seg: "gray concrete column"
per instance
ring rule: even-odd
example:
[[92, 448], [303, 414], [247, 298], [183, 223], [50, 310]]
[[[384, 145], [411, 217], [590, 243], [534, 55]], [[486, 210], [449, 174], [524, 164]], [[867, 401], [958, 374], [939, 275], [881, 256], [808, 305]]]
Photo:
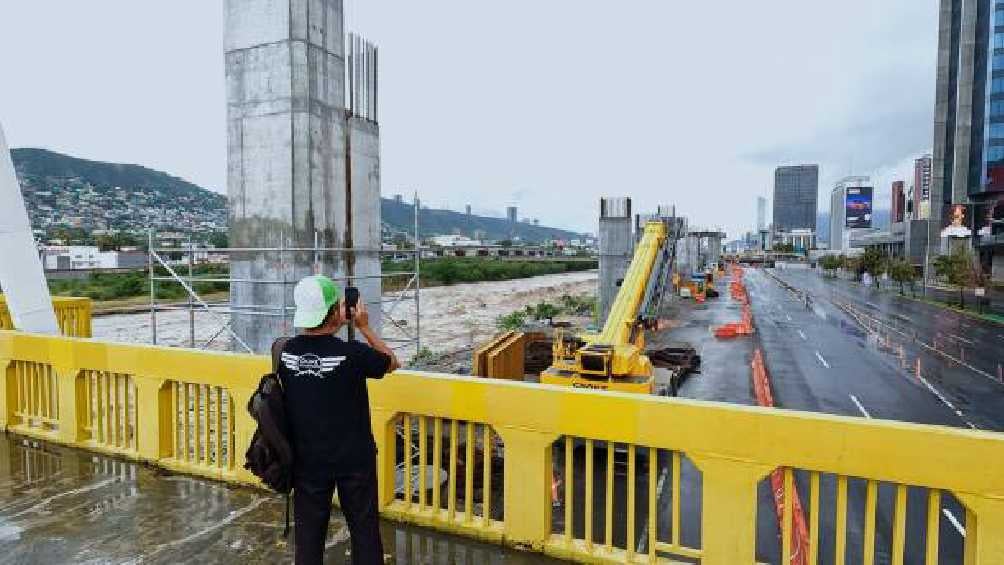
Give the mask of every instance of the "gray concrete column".
[[627, 197], [606, 197], [600, 199], [599, 238], [599, 275], [598, 288], [599, 324], [604, 323], [632, 258], [634, 249], [634, 242], [632, 235], [631, 199]]
[[[230, 241], [232, 247], [313, 247], [316, 240], [321, 247], [378, 249], [380, 243], [378, 126], [365, 118], [365, 127], [348, 129], [345, 95], [345, 52], [342, 0], [225, 0], [225, 53], [228, 117], [228, 195], [230, 202]], [[266, 251], [235, 253], [231, 256], [231, 303], [236, 310], [292, 306], [292, 283], [284, 288], [273, 281], [295, 281], [315, 270], [315, 255], [312, 251], [279, 253]], [[265, 351], [275, 336], [292, 333], [290, 318], [237, 313], [232, 318], [235, 331], [257, 352]], [[338, 252], [319, 254], [319, 271], [335, 278], [354, 274], [356, 266], [365, 274], [379, 274], [379, 261], [371, 251], [362, 259]], [[379, 301], [379, 283], [358, 284], [367, 300]], [[359, 165], [348, 168], [349, 146]], [[378, 308], [374, 308], [373, 322], [379, 323]], [[356, 137], [355, 130], [366, 130]]]

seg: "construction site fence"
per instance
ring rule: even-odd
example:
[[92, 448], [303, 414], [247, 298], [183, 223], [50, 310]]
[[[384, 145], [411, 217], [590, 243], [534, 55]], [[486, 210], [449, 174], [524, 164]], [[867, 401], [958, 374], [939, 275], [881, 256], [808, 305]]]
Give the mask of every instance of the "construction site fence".
[[[938, 563], [940, 497], [952, 495], [965, 506], [965, 564], [1004, 564], [1004, 434], [681, 399], [573, 389], [462, 376], [400, 371], [370, 384], [371, 418], [378, 450], [379, 504], [385, 517], [570, 559], [595, 562], [669, 562], [680, 559], [710, 564], [755, 563], [758, 527], [776, 527], [776, 523], [758, 524], [758, 483], [782, 467], [784, 556], [791, 556], [792, 491], [802, 486], [796, 476], [804, 476], [808, 534], [804, 563], [832, 562], [820, 554], [821, 515], [835, 516], [837, 562], [843, 563], [849, 536], [862, 535], [863, 563], [875, 561], [876, 515], [879, 488], [894, 490], [890, 563], [903, 563], [904, 547], [922, 547], [928, 564]], [[260, 356], [124, 344], [0, 331], [0, 421], [5, 431], [154, 464], [180, 472], [249, 485], [258, 483], [241, 465], [255, 426], [244, 408], [270, 360]], [[848, 483], [867, 485], [862, 527], [848, 527]], [[907, 505], [926, 516], [927, 532], [917, 539], [908, 538], [918, 528], [905, 526]]]
[[[90, 298], [78, 297], [53, 297], [52, 301], [61, 335], [69, 337], [92, 337], [92, 302]], [[0, 293], [0, 330], [13, 330], [15, 327], [4, 296]]]

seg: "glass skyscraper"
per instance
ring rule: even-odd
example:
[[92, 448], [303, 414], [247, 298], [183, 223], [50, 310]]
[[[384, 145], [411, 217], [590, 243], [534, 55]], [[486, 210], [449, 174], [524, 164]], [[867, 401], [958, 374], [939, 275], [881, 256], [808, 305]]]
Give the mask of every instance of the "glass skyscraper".
[[775, 168], [773, 199], [773, 226], [775, 232], [787, 232], [798, 229], [816, 230], [819, 166], [813, 165], [783, 166]]
[[[975, 244], [984, 241], [979, 234], [994, 235], [1004, 229], [1004, 0], [941, 0], [934, 128], [932, 178], [930, 206], [932, 253], [939, 244], [940, 230], [947, 224], [956, 205], [966, 205], [965, 224], [972, 229]], [[987, 245], [978, 245], [985, 267], [1004, 265], [997, 257], [1004, 252], [993, 237], [986, 237]]]

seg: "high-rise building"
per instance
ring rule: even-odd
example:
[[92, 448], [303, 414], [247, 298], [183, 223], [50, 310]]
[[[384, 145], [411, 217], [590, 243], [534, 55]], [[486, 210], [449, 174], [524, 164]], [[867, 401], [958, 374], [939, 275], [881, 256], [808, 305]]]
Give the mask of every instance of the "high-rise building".
[[930, 207], [930, 257], [940, 252], [940, 231], [949, 223], [955, 205], [967, 205], [966, 222], [973, 232], [973, 242], [979, 252], [985, 269], [993, 268], [993, 278], [1004, 279], [1004, 146], [1004, 5], [995, 0], [941, 0], [940, 9]]
[[927, 219], [930, 215], [930, 203], [932, 176], [932, 159], [931, 155], [925, 155], [915, 160], [914, 165], [913, 204], [913, 219]]
[[819, 169], [818, 165], [810, 165], [786, 166], [776, 167], [775, 172], [773, 202], [773, 223], [775, 231], [789, 231], [797, 229], [816, 230], [816, 214], [818, 194], [818, 183]]
[[902, 223], [906, 217], [905, 212], [906, 199], [905, 190], [905, 182], [900, 180], [892, 182], [891, 201], [891, 223]]
[[868, 176], [851, 176], [843, 179], [836, 184], [831, 193], [830, 212], [830, 233], [829, 250], [844, 250], [849, 249], [849, 239], [853, 233], [873, 229], [872, 220], [872, 203], [873, 189]]
[[766, 218], [767, 199], [762, 196], [756, 196], [757, 208], [757, 214], [756, 227], [757, 231], [767, 229]]

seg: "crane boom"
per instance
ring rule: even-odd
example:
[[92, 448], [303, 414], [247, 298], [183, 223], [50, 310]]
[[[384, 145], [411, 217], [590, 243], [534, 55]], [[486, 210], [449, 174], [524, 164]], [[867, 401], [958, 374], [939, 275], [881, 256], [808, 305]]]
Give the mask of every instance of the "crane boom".
[[560, 384], [583, 388], [611, 389], [651, 393], [653, 377], [652, 364], [644, 352], [644, 327], [654, 313], [652, 306], [660, 301], [672, 264], [671, 243], [666, 223], [658, 220], [646, 221], [643, 233], [602, 330], [598, 333], [584, 333], [570, 344], [561, 336], [555, 336], [552, 365], [541, 374], [541, 383]]

